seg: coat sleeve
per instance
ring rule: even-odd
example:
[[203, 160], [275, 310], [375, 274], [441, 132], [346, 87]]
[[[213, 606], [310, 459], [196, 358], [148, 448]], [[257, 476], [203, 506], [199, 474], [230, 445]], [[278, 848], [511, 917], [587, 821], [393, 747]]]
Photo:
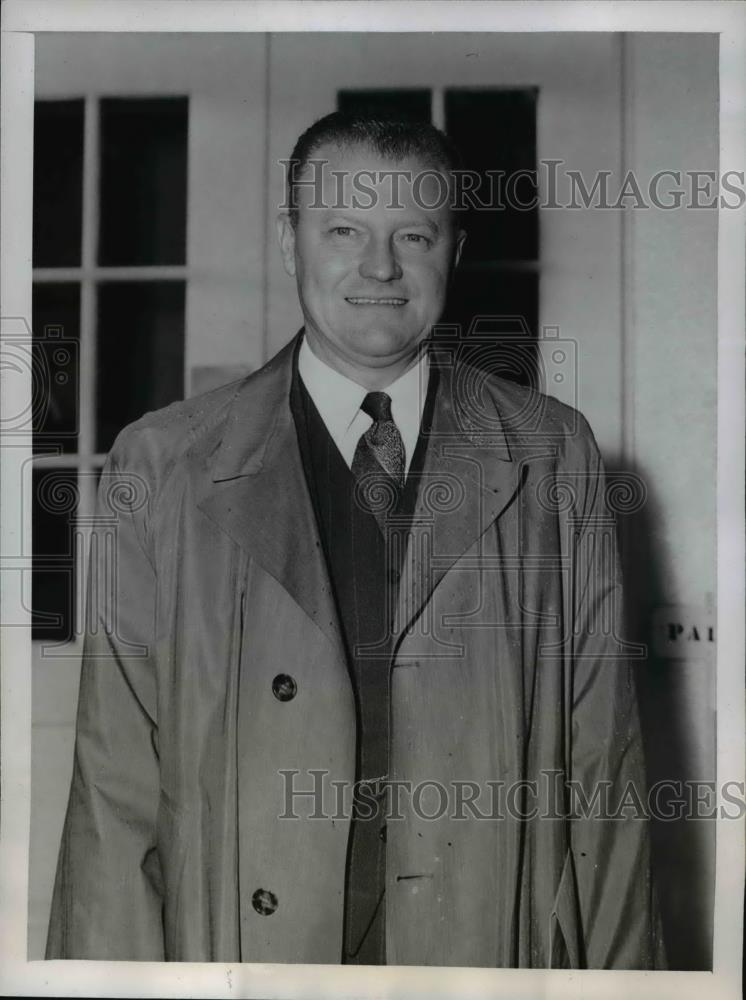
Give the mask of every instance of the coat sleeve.
[[631, 647], [625, 630], [621, 574], [614, 513], [609, 497], [602, 459], [589, 427], [581, 417], [580, 433], [576, 438], [569, 465], [577, 502], [568, 526], [570, 562], [568, 585], [572, 627], [569, 672], [569, 791], [571, 856], [567, 859], [577, 886], [579, 963], [588, 968], [623, 969], [665, 968], [665, 958], [651, 870], [646, 778]]
[[120, 435], [104, 467], [99, 484], [96, 521], [92, 533], [88, 580], [88, 602], [79, 694], [73, 774], [58, 861], [47, 941], [47, 958], [88, 959], [164, 960], [159, 867], [155, 847], [155, 827], [159, 796], [154, 649], [155, 572], [146, 551], [145, 520], [153, 492], [145, 477], [132, 471], [136, 465], [126, 457], [125, 432]]

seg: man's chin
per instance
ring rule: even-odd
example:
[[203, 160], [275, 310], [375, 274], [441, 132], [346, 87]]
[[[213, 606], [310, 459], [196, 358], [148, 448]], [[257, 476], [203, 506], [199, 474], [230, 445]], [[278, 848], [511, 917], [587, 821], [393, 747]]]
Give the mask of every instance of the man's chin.
[[413, 333], [409, 331], [394, 330], [383, 328], [365, 328], [357, 331], [349, 343], [358, 356], [369, 358], [372, 364], [383, 364], [394, 359], [405, 357], [416, 352], [423, 338], [421, 332]]
[[415, 354], [428, 331], [414, 330], [409, 326], [386, 323], [359, 323], [342, 329], [340, 324], [315, 330], [306, 321], [306, 333], [312, 347], [319, 356], [328, 360], [335, 356], [354, 366], [376, 368], [385, 368]]

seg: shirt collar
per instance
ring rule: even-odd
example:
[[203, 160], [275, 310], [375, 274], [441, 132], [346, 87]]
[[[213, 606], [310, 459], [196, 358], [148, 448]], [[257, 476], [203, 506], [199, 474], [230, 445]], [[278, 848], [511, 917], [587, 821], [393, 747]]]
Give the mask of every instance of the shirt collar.
[[[298, 357], [298, 371], [325, 424], [334, 436], [345, 434], [356, 417], [368, 390], [331, 367], [315, 355], [304, 335]], [[392, 399], [392, 417], [400, 430], [413, 426], [418, 430], [426, 396], [429, 373], [428, 352], [424, 350], [417, 364], [409, 369], [384, 390]]]
[[304, 383], [325, 424], [335, 437], [345, 433], [354, 419], [366, 394], [366, 389], [332, 368], [314, 354], [304, 335], [298, 357], [298, 372]]

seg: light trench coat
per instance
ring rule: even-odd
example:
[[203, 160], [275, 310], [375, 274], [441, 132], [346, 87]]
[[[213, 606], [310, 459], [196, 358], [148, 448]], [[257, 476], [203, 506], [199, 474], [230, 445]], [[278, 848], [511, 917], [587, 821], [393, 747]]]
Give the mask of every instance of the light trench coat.
[[[296, 338], [261, 370], [235, 383], [145, 416], [119, 434], [102, 475], [91, 559], [88, 627], [81, 678], [73, 779], [59, 857], [47, 957], [194, 961], [339, 963], [349, 820], [334, 794], [355, 779], [356, 729], [354, 697], [337, 616], [288, 402]], [[571, 778], [591, 797], [605, 780], [618, 792], [632, 780], [644, 799], [644, 769], [634, 683], [621, 630], [619, 568], [599, 452], [586, 422], [575, 410], [463, 364], [442, 374], [393, 627], [391, 678], [391, 779], [400, 782], [398, 816], [388, 820], [386, 910], [387, 964], [526, 967], [652, 968], [663, 961], [650, 875], [647, 823], [639, 818], [569, 818], [562, 804], [562, 781]], [[295, 679], [296, 697], [282, 702], [272, 692], [278, 673]], [[258, 889], [274, 895], [275, 912], [262, 914], [252, 904]], [[316, 788], [325, 798], [290, 794]]]

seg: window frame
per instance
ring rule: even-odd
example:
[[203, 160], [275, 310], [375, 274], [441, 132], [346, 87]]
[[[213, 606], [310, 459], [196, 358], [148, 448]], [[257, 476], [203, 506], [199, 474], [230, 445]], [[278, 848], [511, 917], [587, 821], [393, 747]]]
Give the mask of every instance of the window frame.
[[[32, 456], [32, 469], [76, 469], [78, 500], [74, 515], [72, 555], [74, 588], [71, 596], [72, 614], [70, 638], [61, 641], [39, 638], [32, 639], [34, 644], [44, 645], [46, 655], [51, 648], [64, 647], [66, 654], [81, 651], [83, 638], [89, 549], [86, 536], [96, 511], [97, 474], [103, 467], [107, 453], [96, 451], [97, 351], [98, 290], [101, 282], [156, 282], [166, 280], [183, 280], [187, 294], [190, 277], [188, 240], [185, 246], [185, 263], [181, 265], [104, 266], [97, 263], [98, 238], [101, 214], [100, 181], [101, 155], [100, 129], [101, 117], [101, 101], [113, 95], [90, 92], [77, 97], [83, 101], [82, 215], [80, 266], [32, 267], [32, 285], [66, 283], [78, 285], [80, 295], [80, 321], [78, 333], [78, 429], [76, 452], [56, 453], [52, 450]], [[35, 102], [71, 99], [47, 97], [36, 94]], [[137, 95], [134, 99], [148, 100], [147, 95]], [[186, 349], [186, 314], [184, 340]]]

